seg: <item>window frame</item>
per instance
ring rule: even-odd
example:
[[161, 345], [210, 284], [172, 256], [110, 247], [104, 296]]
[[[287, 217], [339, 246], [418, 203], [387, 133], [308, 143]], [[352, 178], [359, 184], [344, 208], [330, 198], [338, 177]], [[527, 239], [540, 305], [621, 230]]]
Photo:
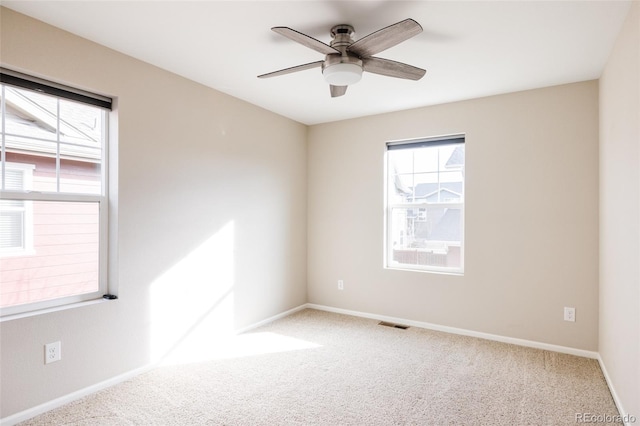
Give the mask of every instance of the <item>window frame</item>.
[[[0, 145], [0, 181], [5, 182], [4, 178], [8, 163], [6, 159], [6, 132], [4, 126], [5, 120], [5, 86], [42, 93], [58, 99], [58, 105], [61, 100], [77, 102], [101, 109], [103, 119], [101, 143], [100, 175], [101, 194], [60, 192], [60, 147], [56, 159], [56, 192], [27, 190], [21, 191], [7, 190], [0, 187], [0, 199], [5, 200], [21, 200], [27, 202], [35, 202], [40, 201], [94, 203], [98, 204], [99, 235], [98, 254], [98, 290], [88, 293], [78, 294], [0, 308], [0, 321], [17, 318], [89, 301], [101, 300], [104, 294], [109, 293], [109, 244], [110, 232], [109, 227], [110, 193], [109, 189], [110, 157], [109, 153], [112, 99], [106, 97], [27, 75], [0, 67], [0, 89], [2, 93], [0, 112], [3, 116]], [[58, 135], [55, 141], [58, 147], [65, 144]], [[15, 163], [26, 167], [27, 164]]]
[[[383, 265], [385, 269], [457, 275], [464, 275], [465, 266], [465, 194], [466, 190], [465, 167], [463, 162], [462, 169], [462, 192], [460, 201], [453, 202], [447, 201], [432, 203], [434, 202], [392, 203], [389, 192], [392, 185], [390, 181], [393, 176], [389, 166], [389, 152], [398, 149], [412, 149], [451, 146], [460, 145], [465, 146], [466, 138], [465, 133], [416, 139], [390, 141], [386, 143], [384, 162], [384, 216]], [[413, 209], [417, 212], [414, 220], [420, 221], [420, 211], [424, 210], [426, 215], [431, 208], [455, 208], [460, 210], [460, 267], [448, 267], [402, 263], [394, 260], [393, 251], [393, 209]], [[457, 245], [449, 243], [449, 247]]]

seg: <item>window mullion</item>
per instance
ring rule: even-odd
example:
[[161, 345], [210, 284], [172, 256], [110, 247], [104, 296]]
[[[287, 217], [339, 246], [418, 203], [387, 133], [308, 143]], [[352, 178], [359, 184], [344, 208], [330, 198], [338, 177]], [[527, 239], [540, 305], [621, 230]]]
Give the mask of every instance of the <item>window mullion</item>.
[[12, 200], [55, 201], [67, 201], [71, 202], [75, 201], [82, 202], [104, 202], [107, 198], [102, 195], [82, 194], [46, 192], [38, 192], [30, 191], [26, 192], [16, 191], [0, 191], [0, 197], [3, 200]]
[[421, 203], [392, 203], [388, 206], [392, 209], [395, 208], [401, 208], [405, 209], [410, 208], [425, 208], [429, 209], [438, 208], [461, 208], [465, 204], [462, 202], [452, 202], [430, 203], [425, 202]]
[[56, 192], [60, 192], [60, 101], [61, 100], [57, 99], [56, 106]]
[[415, 152], [412, 152], [412, 170], [411, 168], [412, 176], [412, 201], [416, 202], [415, 201], [415, 190], [416, 186], [415, 177]]
[[440, 149], [437, 149], [437, 174], [436, 172], [437, 178], [438, 198], [438, 202], [441, 202], [441, 186], [440, 167]]
[[5, 110], [6, 106], [5, 101], [5, 86], [1, 84], [0, 88], [1, 92], [1, 98], [0, 113], [2, 117], [2, 138], [0, 142], [0, 179], [2, 183], [0, 186], [0, 190], [4, 190], [6, 186], [5, 179], [5, 166], [6, 160], [5, 151], [6, 117]]

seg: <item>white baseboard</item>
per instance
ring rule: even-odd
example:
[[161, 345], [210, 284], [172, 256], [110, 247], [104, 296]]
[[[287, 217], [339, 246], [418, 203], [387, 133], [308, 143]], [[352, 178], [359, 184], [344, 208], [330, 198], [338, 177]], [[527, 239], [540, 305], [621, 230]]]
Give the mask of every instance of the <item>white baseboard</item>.
[[405, 319], [343, 309], [309, 303], [305, 305], [308, 308], [330, 312], [355, 316], [407, 325], [422, 328], [454, 334], [467, 336], [517, 345], [556, 352], [584, 357], [594, 359], [598, 359], [599, 354], [596, 352], [574, 348], [521, 339], [486, 333], [446, 326], [424, 322]]
[[[151, 370], [158, 366], [154, 364], [149, 364], [145, 366], [122, 374], [55, 399], [34, 407], [0, 419], [0, 426], [11, 426], [29, 419], [69, 403], [86, 396], [128, 380], [138, 375]], [[304, 304], [266, 319], [234, 331], [234, 334], [240, 334], [285, 317], [306, 308], [306, 304]]]
[[235, 334], [241, 334], [272, 322], [277, 320], [288, 316], [294, 313], [307, 308], [307, 304], [304, 304], [286, 311], [263, 320], [251, 325], [242, 328], [235, 331]]
[[624, 420], [628, 420], [630, 416], [624, 409], [612, 382], [605, 365], [603, 359], [599, 353], [597, 359], [604, 376], [606, 382], [610, 390], [612, 397], [625, 426], [630, 426], [631, 422]]
[[528, 347], [556, 352], [584, 357], [597, 360], [603, 373], [605, 380], [621, 418], [625, 426], [631, 426], [633, 421], [634, 425], [637, 418], [630, 415], [624, 408], [609, 375], [601, 355], [597, 352], [528, 340], [497, 335], [435, 324], [398, 318], [344, 309], [310, 303], [308, 303], [303, 307], [324, 311], [372, 319], [413, 326], [438, 331], [496, 341]]
[[5, 426], [11, 426], [26, 420], [74, 401], [81, 398], [112, 386], [130, 379], [136, 376], [152, 369], [153, 367], [149, 365], [122, 374], [79, 390], [47, 402], [37, 406], [17, 413], [4, 418], [0, 419], [0, 425]]
[[[236, 334], [244, 333], [307, 308], [336, 313], [408, 325], [421, 328], [496, 341], [579, 356], [598, 360], [617, 407], [621, 415], [624, 416], [624, 411], [617, 396], [600, 355], [596, 352], [533, 341], [509, 337], [423, 322], [332, 307], [310, 303], [306, 303], [243, 328], [236, 330]], [[115, 385], [155, 368], [155, 365], [147, 365], [69, 394], [4, 418], [0, 420], [0, 426], [11, 426], [101, 390]]]

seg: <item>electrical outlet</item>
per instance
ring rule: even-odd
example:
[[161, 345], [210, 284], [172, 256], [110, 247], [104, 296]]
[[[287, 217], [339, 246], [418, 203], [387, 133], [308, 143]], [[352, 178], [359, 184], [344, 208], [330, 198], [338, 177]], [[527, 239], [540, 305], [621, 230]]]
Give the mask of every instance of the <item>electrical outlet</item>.
[[344, 288], [344, 284], [343, 280], [338, 280], [338, 288], [339, 290], [343, 290]]
[[575, 314], [575, 308], [573, 307], [564, 307], [564, 320], [566, 321], [575, 322], [576, 319]]
[[45, 345], [45, 364], [47, 364], [61, 360], [61, 341], [50, 343]]

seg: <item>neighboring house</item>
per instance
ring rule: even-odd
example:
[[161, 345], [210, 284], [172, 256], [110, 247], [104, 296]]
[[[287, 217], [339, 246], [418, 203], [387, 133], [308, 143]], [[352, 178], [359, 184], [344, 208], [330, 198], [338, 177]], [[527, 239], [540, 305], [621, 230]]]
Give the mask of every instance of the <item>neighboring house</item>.
[[[23, 200], [5, 200], [0, 201], [0, 306], [4, 307], [44, 300], [96, 290], [98, 281], [98, 264], [99, 224], [97, 207], [93, 205], [71, 202]], [[101, 192], [100, 160], [102, 131], [95, 113], [85, 106], [71, 102], [57, 104], [56, 98], [5, 86], [4, 101], [5, 190], [97, 194]]]
[[438, 205], [444, 203], [457, 203], [463, 201], [464, 184], [462, 180], [464, 173], [464, 146], [458, 146], [453, 150], [444, 166], [445, 171], [439, 173], [441, 177], [447, 176], [451, 171], [450, 176], [456, 176], [458, 180], [439, 182], [418, 183], [413, 187], [407, 187], [400, 184], [400, 179], [395, 180], [395, 196], [402, 198], [402, 202], [409, 203], [428, 203], [429, 207], [421, 207], [406, 210], [406, 214], [402, 219], [403, 225], [400, 229], [400, 237], [394, 246], [393, 253], [393, 259], [401, 263], [410, 264], [447, 267], [460, 265], [461, 255], [462, 227], [461, 228], [462, 213], [460, 208]]

